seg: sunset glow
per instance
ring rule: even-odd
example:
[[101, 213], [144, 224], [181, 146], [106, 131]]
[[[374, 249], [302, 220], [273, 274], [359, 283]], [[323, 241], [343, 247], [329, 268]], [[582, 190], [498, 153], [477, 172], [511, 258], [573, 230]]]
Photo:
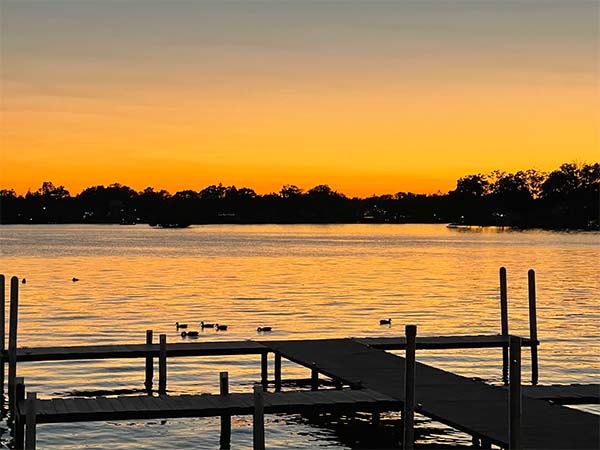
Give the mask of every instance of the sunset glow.
[[427, 193], [452, 190], [458, 177], [470, 173], [533, 168], [550, 171], [566, 161], [597, 161], [599, 152], [598, 77], [598, 3], [594, 2], [233, 2], [20, 2], [1, 1], [1, 123], [0, 188], [15, 188], [18, 193], [37, 189], [45, 179], [64, 185], [74, 194], [93, 184], [123, 183], [140, 190], [149, 185], [175, 192], [220, 183], [254, 188], [259, 194], [279, 190], [283, 184], [295, 184], [306, 189], [323, 182], [350, 196], [413, 191]]

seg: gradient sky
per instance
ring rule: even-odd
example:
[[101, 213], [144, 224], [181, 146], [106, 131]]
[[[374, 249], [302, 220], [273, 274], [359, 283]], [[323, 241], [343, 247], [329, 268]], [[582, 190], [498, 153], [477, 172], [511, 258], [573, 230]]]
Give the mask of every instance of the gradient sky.
[[215, 183], [252, 187], [259, 193], [278, 191], [284, 183], [309, 188], [323, 182], [346, 194], [362, 196], [403, 191], [430, 192], [451, 190], [459, 176], [498, 169], [509, 171], [531, 168], [550, 171], [564, 162], [594, 162], [599, 160], [599, 1], [531, 1], [258, 1], [0, 1], [1, 97], [0, 188], [37, 189], [45, 179], [64, 185], [74, 194], [87, 186], [120, 182], [139, 190], [149, 185], [173, 191], [189, 188], [197, 190]]

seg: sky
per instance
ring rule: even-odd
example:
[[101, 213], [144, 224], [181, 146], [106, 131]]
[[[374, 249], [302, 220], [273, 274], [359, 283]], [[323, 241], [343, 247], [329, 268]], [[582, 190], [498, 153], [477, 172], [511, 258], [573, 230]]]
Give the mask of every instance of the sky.
[[140, 190], [148, 186], [170, 190], [199, 189], [215, 183], [251, 187], [259, 193], [278, 192], [285, 183], [308, 189], [322, 183], [351, 196], [404, 192], [448, 192], [460, 176], [498, 169], [509, 172], [531, 168], [549, 171], [566, 162], [597, 162], [600, 158], [599, 18], [600, 1], [535, 1], [453, 0], [391, 1], [166, 1], [116, 0], [56, 1], [0, 0], [0, 188], [13, 188], [19, 193], [37, 189], [44, 180], [65, 186], [73, 194], [89, 186], [118, 182]]

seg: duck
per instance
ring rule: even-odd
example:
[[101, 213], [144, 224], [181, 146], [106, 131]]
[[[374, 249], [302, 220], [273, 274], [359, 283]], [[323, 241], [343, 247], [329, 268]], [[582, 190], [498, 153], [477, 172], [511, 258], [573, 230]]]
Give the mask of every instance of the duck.
[[72, 278], [72, 282], [77, 282], [80, 280], [78, 278], [74, 277]]
[[386, 319], [382, 319], [379, 321], [380, 325], [391, 325], [392, 321], [392, 319], [390, 318]]
[[215, 329], [219, 331], [225, 331], [229, 328], [228, 327], [227, 325], [219, 324], [215, 324]]
[[270, 332], [272, 331], [272, 327], [268, 326], [269, 327], [259, 327], [257, 328], [257, 332]]
[[197, 331], [193, 331], [185, 332], [185, 331], [181, 333], [181, 337], [197, 337], [199, 336], [199, 332]]
[[202, 329], [207, 328], [214, 328], [215, 326], [215, 324], [211, 323], [206, 323], [203, 321], [201, 321], [201, 325], [200, 325]]
[[26, 280], [24, 277], [22, 280], [22, 284], [26, 284]]
[[177, 322], [175, 324], [177, 329], [184, 329], [188, 328], [188, 325], [186, 324], [181, 323]]

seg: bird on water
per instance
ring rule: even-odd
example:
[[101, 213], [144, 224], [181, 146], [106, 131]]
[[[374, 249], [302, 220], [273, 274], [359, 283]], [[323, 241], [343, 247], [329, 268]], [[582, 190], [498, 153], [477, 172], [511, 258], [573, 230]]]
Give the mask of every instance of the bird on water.
[[257, 328], [257, 332], [270, 332], [272, 331], [272, 327], [268, 326], [266, 327], [259, 327]]
[[211, 323], [206, 323], [203, 321], [201, 321], [201, 325], [200, 325], [202, 329], [207, 328], [214, 328], [215, 326], [215, 324]]
[[22, 284], [26, 284], [26, 280], [24, 277], [22, 280]]
[[386, 319], [383, 319], [379, 321], [380, 325], [391, 325], [392, 321], [392, 319], [390, 318]]
[[219, 324], [215, 324], [215, 326], [216, 330], [221, 331], [225, 331], [229, 328], [228, 327], [227, 325]]
[[188, 328], [188, 325], [186, 324], [181, 323], [177, 322], [175, 324], [177, 329], [183, 329]]
[[197, 337], [199, 336], [199, 332], [197, 331], [193, 331], [185, 332], [185, 331], [181, 333], [182, 338], [183, 337]]
[[77, 282], [80, 280], [78, 278], [74, 277], [72, 278], [72, 282]]

